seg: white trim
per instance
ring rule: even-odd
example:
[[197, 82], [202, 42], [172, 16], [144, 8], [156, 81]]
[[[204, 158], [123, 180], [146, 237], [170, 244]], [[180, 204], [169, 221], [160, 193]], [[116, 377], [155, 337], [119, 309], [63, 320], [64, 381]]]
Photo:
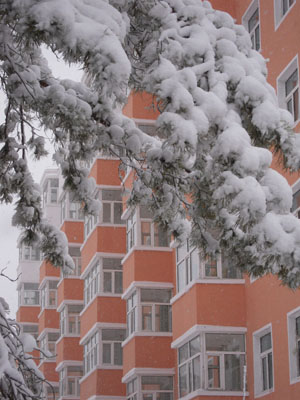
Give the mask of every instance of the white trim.
[[148, 119], [136, 118], [132, 118], [133, 121], [137, 124], [144, 124], [151, 125], [151, 126], [155, 125], [156, 121], [155, 119]]
[[[242, 391], [231, 391], [215, 390], [211, 390], [199, 389], [197, 390], [192, 392], [185, 396], [180, 398], [180, 400], [189, 400], [195, 398], [199, 396], [213, 396], [222, 397], [220, 396], [227, 397], [229, 396], [234, 397], [240, 397], [244, 396]], [[246, 397], [250, 396], [249, 395], [249, 392], [245, 392]]]
[[173, 252], [174, 249], [169, 247], [165, 247], [149, 246], [133, 245], [129, 251], [122, 260], [122, 264], [124, 264], [129, 257], [133, 252], [134, 251], [154, 251], [169, 252]]
[[100, 322], [96, 322], [89, 330], [80, 340], [79, 344], [82, 345], [83, 345], [85, 341], [86, 341], [97, 331], [101, 329], [126, 329], [126, 324], [120, 323], [116, 323]]
[[40, 341], [42, 337], [49, 333], [60, 333], [60, 332], [59, 328], [46, 328], [48, 327], [44, 328], [42, 332], [38, 335], [37, 340]]
[[[127, 207], [124, 211], [121, 216], [121, 220], [127, 220], [130, 214], [134, 209], [131, 205], [130, 207]], [[124, 182], [125, 180], [125, 179], [130, 172], [128, 172], [124, 178]]]
[[240, 285], [244, 285], [245, 283], [245, 279], [233, 279], [213, 278], [208, 278], [204, 279], [197, 279], [190, 282], [179, 292], [174, 295], [170, 300], [170, 304], [172, 305], [173, 304], [180, 298], [190, 290], [194, 285], [199, 284], [232, 284], [236, 285], [236, 284]]
[[249, 30], [248, 29], [248, 23], [250, 19], [253, 15], [256, 10], [257, 9], [258, 9], [259, 17], [259, 23], [258, 21], [259, 29], [259, 34], [260, 48], [257, 50], [254, 48], [253, 50], [259, 51], [260, 53], [262, 50], [261, 30], [261, 17], [260, 0], [252, 0], [249, 5], [242, 17], [242, 24], [248, 33], [250, 34]]
[[294, 182], [295, 183], [291, 185], [292, 190], [293, 194], [297, 192], [299, 189], [300, 191], [300, 178], [299, 178]]
[[173, 368], [168, 368], [170, 369], [164, 368], [133, 368], [125, 374], [122, 378], [122, 383], [126, 383], [131, 380], [134, 376], [166, 376], [170, 375], [174, 376], [175, 374], [175, 369]]
[[[81, 384], [91, 375], [96, 371], [101, 370], [122, 370], [123, 368], [123, 366], [109, 365], [102, 365], [99, 364], [95, 366], [91, 370], [80, 378], [79, 383]], [[107, 399], [106, 395], [105, 398], [106, 399]], [[83, 372], [84, 374], [84, 371]]]
[[62, 360], [57, 366], [55, 370], [57, 372], [58, 372], [64, 368], [70, 366], [82, 366], [83, 368], [83, 363], [82, 361], [74, 360]]
[[285, 19], [290, 12], [294, 6], [296, 4], [297, 0], [295, 0], [293, 4], [289, 7], [287, 12], [283, 15], [282, 16], [281, 3], [282, 0], [274, 0], [274, 27], [275, 33], [281, 24]]
[[196, 335], [200, 333], [206, 332], [209, 333], [243, 333], [245, 334], [247, 332], [247, 328], [245, 327], [219, 326], [215, 325], [199, 325], [197, 324], [192, 327], [182, 335], [176, 339], [171, 343], [171, 348], [174, 349], [179, 347], [190, 339], [194, 337]]
[[297, 374], [297, 356], [294, 351], [298, 349], [296, 348], [295, 350], [295, 343], [297, 339], [296, 337], [295, 326], [295, 322], [296, 318], [300, 316], [300, 307], [298, 307], [294, 309], [287, 313], [287, 324], [288, 340], [289, 362], [289, 370], [290, 384], [294, 384], [300, 382], [300, 374], [298, 377]]
[[62, 334], [64, 335], [60, 335], [59, 339], [56, 342], [56, 344], [59, 344], [62, 339], [69, 338], [76, 338], [80, 339], [80, 334]]
[[167, 282], [163, 282], [143, 281], [132, 281], [131, 283], [123, 293], [122, 295], [122, 299], [126, 299], [129, 298], [132, 293], [136, 288], [163, 289], [173, 289], [174, 287], [173, 283]]
[[[272, 325], [273, 324], [269, 323], [257, 330], [252, 333], [253, 341], [253, 365], [254, 387], [254, 398], [259, 398], [275, 391], [274, 366], [274, 346], [272, 330]], [[272, 352], [272, 371], [273, 385], [271, 389], [263, 390], [262, 387], [263, 382], [262, 381], [261, 353], [260, 350], [260, 338], [269, 333], [271, 334]]]
[[[297, 53], [280, 73], [277, 77], [276, 80], [277, 95], [279, 106], [284, 109], [287, 110], [286, 104], [285, 87], [285, 83], [292, 73], [297, 69], [298, 73], [298, 91], [299, 101], [300, 99], [300, 93], [299, 70], [299, 66], [298, 55]], [[298, 120], [293, 122], [293, 127], [294, 127], [299, 123], [300, 119], [300, 107], [299, 105], [298, 116]]]
[[145, 331], [135, 331], [126, 338], [122, 343], [122, 347], [126, 346], [128, 342], [130, 342], [133, 338], [138, 337], [172, 337], [174, 333], [170, 332], [163, 332]]
[[118, 396], [106, 396], [98, 395], [94, 395], [90, 397], [86, 400], [126, 400], [126, 397]]
[[61, 312], [65, 305], [84, 305], [84, 301], [82, 300], [65, 299], [63, 299], [63, 300], [59, 305], [57, 308], [57, 312]]
[[[40, 282], [39, 286], [39, 290], [41, 290], [47, 281], [55, 281], [59, 282], [60, 281], [60, 277], [50, 276], [45, 276], [41, 282]], [[58, 266], [57, 269], [59, 268]]]
[[81, 279], [85, 279], [88, 274], [93, 266], [94, 263], [97, 258], [115, 258], [120, 259], [121, 265], [122, 263], [122, 258], [126, 255], [123, 253], [115, 253], [99, 252], [95, 252], [93, 256], [80, 276]]

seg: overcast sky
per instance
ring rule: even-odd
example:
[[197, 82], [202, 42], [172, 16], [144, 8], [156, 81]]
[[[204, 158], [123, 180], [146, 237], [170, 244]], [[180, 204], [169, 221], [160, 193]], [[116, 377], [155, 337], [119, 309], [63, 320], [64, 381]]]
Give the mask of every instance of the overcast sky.
[[[11, 226], [11, 220], [14, 209], [14, 205], [0, 205], [0, 269], [7, 267], [5, 273], [12, 278], [16, 278], [18, 261], [18, 251], [16, 245], [20, 231], [16, 228]], [[51, 67], [55, 77], [66, 78], [80, 81], [83, 72], [78, 68], [69, 66], [62, 62], [57, 60], [56, 56], [49, 51], [45, 50], [45, 54]], [[17, 310], [17, 298], [16, 283], [13, 283], [4, 278], [0, 278], [0, 297], [4, 297], [10, 306], [10, 317], [14, 317]], [[50, 167], [55, 167], [55, 165], [52, 161], [51, 157], [48, 157], [38, 162], [29, 161], [31, 171], [35, 180], [39, 183], [45, 168]], [[0, 114], [0, 122], [2, 123], [4, 119], [5, 98], [2, 92], [0, 95], [0, 108], [2, 112]], [[50, 143], [49, 145], [49, 151], [51, 148]]]

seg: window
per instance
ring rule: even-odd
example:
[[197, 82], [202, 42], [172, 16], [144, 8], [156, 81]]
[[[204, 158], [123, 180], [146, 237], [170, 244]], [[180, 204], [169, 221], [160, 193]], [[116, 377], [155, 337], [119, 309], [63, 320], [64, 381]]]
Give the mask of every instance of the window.
[[84, 345], [84, 373], [86, 374], [95, 367], [98, 363], [99, 340], [99, 334], [97, 331]]
[[141, 330], [145, 331], [160, 332], [171, 332], [172, 328], [171, 315], [171, 306], [167, 303], [170, 303], [171, 294], [171, 290], [159, 289], [140, 289], [141, 293], [141, 318], [142, 322], [141, 326]]
[[247, 30], [249, 32], [252, 44], [252, 48], [255, 50], [259, 51], [261, 47], [260, 40], [260, 26], [259, 5], [258, 0], [254, 0], [249, 7], [242, 19], [242, 22], [244, 26]]
[[125, 339], [126, 335], [126, 330], [122, 329], [102, 329], [101, 334], [102, 332], [102, 361], [103, 365], [111, 365], [122, 366], [123, 362], [122, 349], [122, 343]]
[[201, 355], [200, 350], [200, 336], [197, 336], [179, 348], [178, 353], [179, 375], [179, 380], [180, 398], [200, 388], [201, 386], [201, 366], [200, 359]]
[[172, 291], [169, 289], [158, 289], [143, 288], [135, 290], [127, 300], [127, 330], [129, 335], [136, 331], [159, 332], [172, 332], [172, 325], [170, 299], [172, 295]]
[[69, 305], [65, 305], [60, 313], [60, 334], [63, 335], [80, 335], [80, 317], [79, 315], [82, 310], [83, 306], [82, 305], [68, 304]]
[[199, 250], [186, 241], [186, 242], [176, 248], [177, 270], [177, 291], [180, 292], [191, 282], [197, 279], [213, 278], [224, 279], [242, 279], [242, 271], [230, 263], [230, 258], [224, 251], [221, 257], [218, 258], [210, 256], [205, 257], [201, 257]]
[[57, 332], [49, 332], [40, 339], [40, 340], [41, 358], [44, 359], [49, 359], [49, 361], [51, 361], [55, 362], [56, 350], [56, 341], [57, 341], [59, 337], [59, 333]]
[[83, 208], [82, 203], [79, 202], [74, 200], [74, 195], [70, 192], [68, 192], [63, 195], [62, 201], [61, 199], [61, 221], [62, 223], [65, 219], [78, 220], [83, 220], [84, 218]]
[[138, 315], [137, 310], [137, 292], [135, 291], [127, 300], [127, 331], [128, 335], [129, 335], [136, 331], [138, 323], [137, 322]]
[[111, 258], [103, 258], [102, 264], [103, 266], [103, 293], [109, 293], [122, 294], [123, 288], [123, 280], [122, 282], [123, 275], [122, 270], [121, 259]]
[[22, 285], [21, 283], [21, 287], [19, 290], [19, 305], [25, 305], [23, 306], [34, 305], [39, 305], [39, 284], [37, 283], [23, 283]]
[[300, 310], [299, 308], [296, 310], [294, 310], [288, 314], [287, 319], [288, 317], [288, 333], [289, 353], [290, 377], [291, 383], [295, 382], [300, 380]]
[[126, 388], [126, 395], [127, 393], [126, 399], [129, 400], [137, 400], [138, 398], [138, 397], [137, 378], [134, 379], [127, 383]]
[[85, 304], [87, 304], [95, 297], [99, 294], [104, 295], [110, 293], [110, 294], [121, 295], [123, 290], [123, 275], [121, 262], [121, 258], [100, 258], [96, 260], [93, 266], [87, 275], [85, 279], [84, 286], [84, 292]]
[[299, 120], [299, 76], [298, 60], [297, 55], [288, 65], [280, 75], [277, 79], [277, 87], [278, 99], [280, 107], [287, 109], [292, 115], [295, 122]]
[[292, 208], [291, 212], [295, 214], [299, 219], [300, 217], [300, 189], [293, 194], [293, 199]]
[[272, 339], [271, 330], [270, 326], [269, 326], [253, 334], [254, 356], [254, 372], [255, 394], [259, 394], [264, 392], [268, 392], [273, 389], [273, 362]]
[[51, 280], [47, 280], [41, 289], [41, 309], [48, 308], [56, 308], [57, 304], [57, 285], [58, 281]]
[[[179, 387], [181, 398], [192, 392], [202, 388], [209, 390], [238, 391], [242, 391], [243, 385], [243, 368], [245, 364], [245, 339], [243, 334], [225, 333], [202, 333], [193, 338], [178, 349]], [[204, 377], [201, 371], [204, 366]]]
[[144, 206], [140, 206], [140, 215], [141, 237], [141, 245], [147, 246], [164, 247], [169, 247], [169, 238], [167, 232], [161, 228], [158, 224], [154, 223], [151, 219], [151, 211]]
[[28, 246], [23, 243], [20, 245], [19, 252], [19, 261], [41, 261], [42, 257], [42, 255], [38, 246]]
[[43, 206], [44, 206], [48, 204], [56, 204], [58, 200], [59, 181], [58, 178], [50, 178], [45, 181], [45, 183], [43, 187]]
[[102, 222], [107, 224], [125, 224], [125, 222], [121, 220], [121, 218], [123, 207], [122, 203], [121, 190], [116, 190], [102, 189], [100, 193], [101, 193], [102, 207]]
[[275, 16], [275, 18], [276, 30], [280, 24], [289, 11], [296, 2], [296, 0], [274, 0]]
[[141, 378], [142, 400], [173, 400], [173, 376], [142, 376]]
[[205, 334], [206, 348], [206, 381], [207, 389], [219, 389], [229, 391], [242, 391], [243, 385], [243, 368], [245, 364], [245, 344], [244, 335], [240, 334], [208, 333]]
[[74, 263], [75, 268], [72, 271], [68, 269], [69, 270], [63, 270], [62, 268], [62, 274], [64, 278], [80, 277], [81, 273], [81, 257], [80, 248], [78, 247], [69, 247], [69, 255], [71, 256]]
[[47, 384], [45, 384], [44, 391], [45, 400], [57, 400], [59, 397], [59, 387]]
[[23, 329], [21, 329], [23, 333], [27, 333], [32, 335], [36, 340], [38, 336], [38, 324], [35, 325], [31, 324], [22, 324], [21, 327]]
[[73, 396], [80, 397], [80, 388], [79, 381], [82, 376], [82, 367], [80, 366], [70, 366], [63, 368], [60, 372], [60, 377], [59, 388], [60, 396]]
[[129, 251], [135, 244], [136, 246], [136, 212], [132, 212], [127, 220], [127, 229], [126, 233], [127, 235], [127, 251]]
[[99, 278], [99, 261], [97, 261], [90, 271], [86, 277], [84, 281], [84, 294], [85, 304], [87, 304], [96, 296], [98, 292]]
[[285, 82], [285, 101], [287, 110], [293, 115], [294, 121], [297, 121], [299, 117], [299, 92], [298, 73], [298, 69], [295, 69]]

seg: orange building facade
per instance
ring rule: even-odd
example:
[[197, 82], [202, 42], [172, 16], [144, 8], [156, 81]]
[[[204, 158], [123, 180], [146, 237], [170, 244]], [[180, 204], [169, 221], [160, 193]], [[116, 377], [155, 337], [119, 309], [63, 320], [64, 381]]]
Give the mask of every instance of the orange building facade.
[[[300, 292], [283, 288], [275, 277], [269, 276], [251, 280], [232, 268], [228, 259], [203, 259], [189, 243], [178, 246], [152, 221], [150, 212], [145, 207], [125, 208], [123, 191], [131, 189], [134, 174], [130, 169], [120, 170], [119, 160], [102, 154], [89, 165], [90, 175], [96, 182], [95, 198], [100, 199], [101, 207], [98, 216], [83, 217], [79, 204], [73, 201], [71, 195], [63, 191], [58, 170], [46, 170], [41, 183], [45, 215], [67, 235], [69, 252], [75, 263], [75, 271], [61, 271], [42, 261], [38, 249], [27, 247], [19, 240], [20, 260], [18, 270], [21, 274], [18, 281], [19, 304], [17, 318], [24, 333], [31, 333], [36, 337], [43, 352], [39, 367], [52, 387], [45, 387], [45, 398], [84, 400], [173, 400], [177, 399], [226, 400], [240, 399], [295, 400], [300, 398]], [[289, 110], [294, 117], [296, 130], [300, 128], [298, 55], [300, 51], [299, 0], [212, 0], [214, 8], [228, 12], [250, 32], [253, 47], [268, 59], [268, 81], [276, 89], [280, 106]], [[158, 113], [151, 109], [152, 97], [146, 94], [130, 95], [123, 113], [133, 119], [142, 130], [155, 133], [154, 123]], [[300, 205], [300, 178], [296, 174], [286, 176], [294, 192], [293, 210], [296, 214]]]

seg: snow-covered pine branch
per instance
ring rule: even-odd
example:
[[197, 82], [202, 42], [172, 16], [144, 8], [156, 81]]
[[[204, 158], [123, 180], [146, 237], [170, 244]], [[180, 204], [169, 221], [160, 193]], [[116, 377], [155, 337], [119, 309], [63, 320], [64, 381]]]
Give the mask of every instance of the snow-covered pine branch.
[[[279, 153], [286, 168], [299, 170], [299, 140], [292, 130], [292, 120], [287, 111], [279, 109], [274, 90], [266, 81], [266, 64], [261, 55], [252, 50], [248, 33], [227, 14], [213, 9], [208, 1], [192, 0], [64, 0], [5, 0], [0, 5], [1, 20], [0, 35], [1, 80], [8, 99], [6, 122], [1, 128], [1, 178], [0, 199], [10, 202], [15, 192], [20, 198], [14, 220], [27, 230], [28, 238], [38, 239], [48, 247], [43, 249], [54, 264], [59, 265], [66, 255], [57, 233], [41, 220], [40, 199], [35, 190], [30, 194], [32, 184], [24, 156], [24, 147], [32, 146], [38, 156], [43, 153], [43, 142], [36, 139], [34, 129], [23, 145], [14, 133], [18, 125], [34, 112], [44, 126], [52, 131], [57, 150], [54, 156], [61, 167], [66, 187], [74, 192], [76, 200], [85, 202], [85, 212], [97, 213], [97, 209], [86, 170], [79, 170], [76, 160], [91, 158], [100, 150], [121, 146], [138, 167], [130, 203], [145, 202], [152, 208], [156, 220], [168, 228], [180, 241], [187, 236], [191, 227], [193, 241], [206, 252], [219, 252], [223, 248], [229, 251], [232, 262], [254, 274], [275, 273], [292, 288], [300, 285], [300, 222], [290, 214], [291, 190], [285, 180], [270, 167], [272, 158], [271, 149]], [[133, 122], [120, 113], [129, 89], [152, 93], [161, 112], [156, 125], [164, 140], [153, 139], [140, 131]], [[61, 55], [68, 63], [81, 62], [88, 78], [89, 88], [83, 83], [54, 79], [39, 49], [44, 44]], [[20, 188], [20, 179], [25, 182]]]

